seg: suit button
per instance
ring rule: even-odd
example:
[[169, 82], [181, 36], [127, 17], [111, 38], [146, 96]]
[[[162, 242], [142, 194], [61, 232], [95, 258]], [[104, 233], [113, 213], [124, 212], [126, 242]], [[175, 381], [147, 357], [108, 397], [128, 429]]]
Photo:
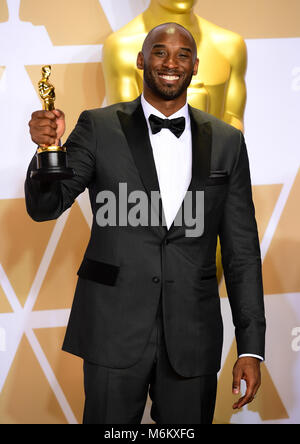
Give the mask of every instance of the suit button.
[[152, 281], [155, 283], [159, 283], [160, 281], [160, 279], [159, 278], [155, 276], [155, 277], [152, 278]]

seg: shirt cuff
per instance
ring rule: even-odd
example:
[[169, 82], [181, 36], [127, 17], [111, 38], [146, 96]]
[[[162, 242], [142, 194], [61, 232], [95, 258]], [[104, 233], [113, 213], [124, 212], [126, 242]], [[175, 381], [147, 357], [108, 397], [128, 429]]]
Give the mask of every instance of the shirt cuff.
[[248, 357], [246, 356], [250, 357], [253, 357], [258, 359], [262, 361], [264, 361], [264, 358], [258, 355], [254, 354], [243, 354], [239, 355], [239, 358], [244, 357]]

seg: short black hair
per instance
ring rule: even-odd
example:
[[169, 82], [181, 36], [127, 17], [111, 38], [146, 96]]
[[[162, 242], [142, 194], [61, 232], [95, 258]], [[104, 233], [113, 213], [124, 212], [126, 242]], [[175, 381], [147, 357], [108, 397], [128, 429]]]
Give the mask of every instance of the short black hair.
[[175, 26], [175, 27], [180, 29], [187, 33], [191, 39], [193, 47], [193, 51], [195, 56], [195, 60], [197, 57], [197, 45], [193, 36], [190, 31], [183, 26], [175, 22], [166, 22], [168, 23], [163, 23], [158, 25], [150, 30], [145, 39], [142, 48], [142, 49], [143, 54], [147, 44], [147, 43], [153, 32], [159, 28], [170, 26]]

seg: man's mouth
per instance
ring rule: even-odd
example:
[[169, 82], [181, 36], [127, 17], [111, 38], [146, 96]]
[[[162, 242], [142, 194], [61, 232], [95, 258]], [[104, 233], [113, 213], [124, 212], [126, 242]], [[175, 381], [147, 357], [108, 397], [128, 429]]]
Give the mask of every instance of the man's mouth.
[[179, 80], [180, 76], [176, 75], [175, 75], [159, 74], [159, 77], [167, 81], [174, 81]]

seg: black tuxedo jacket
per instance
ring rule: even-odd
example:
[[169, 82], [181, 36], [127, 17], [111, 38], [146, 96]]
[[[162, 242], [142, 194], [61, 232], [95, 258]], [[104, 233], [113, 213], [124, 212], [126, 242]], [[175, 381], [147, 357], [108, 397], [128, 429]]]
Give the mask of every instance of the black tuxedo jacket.
[[157, 226], [98, 226], [97, 212], [103, 203], [97, 203], [97, 194], [103, 190], [113, 191], [118, 205], [119, 183], [127, 183], [128, 193], [135, 190], [144, 191], [149, 196], [152, 191], [160, 191], [145, 118], [139, 98], [134, 101], [83, 112], [74, 130], [66, 142], [69, 166], [77, 172], [74, 178], [51, 184], [40, 183], [30, 179], [30, 171], [35, 168], [35, 158], [31, 161], [25, 185], [25, 191], [28, 214], [36, 221], [55, 219], [72, 204], [78, 195], [88, 187], [94, 219], [89, 243], [78, 273], [79, 277], [64, 343], [63, 349], [94, 363], [113, 368], [126, 368], [135, 364], [141, 357], [154, 323], [160, 298], [162, 302], [165, 337], [170, 363], [178, 374], [188, 377], [216, 373], [220, 368], [223, 332], [216, 274], [216, 253], [217, 237], [220, 237], [223, 267], [236, 333], [238, 354], [251, 353], [264, 356], [265, 323], [260, 251], [251, 188], [247, 151], [242, 133], [210, 115], [189, 107], [192, 129], [193, 166], [189, 192], [204, 191], [204, 231], [200, 237], [187, 237], [185, 230], [191, 227], [173, 225], [169, 230], [161, 223]]

